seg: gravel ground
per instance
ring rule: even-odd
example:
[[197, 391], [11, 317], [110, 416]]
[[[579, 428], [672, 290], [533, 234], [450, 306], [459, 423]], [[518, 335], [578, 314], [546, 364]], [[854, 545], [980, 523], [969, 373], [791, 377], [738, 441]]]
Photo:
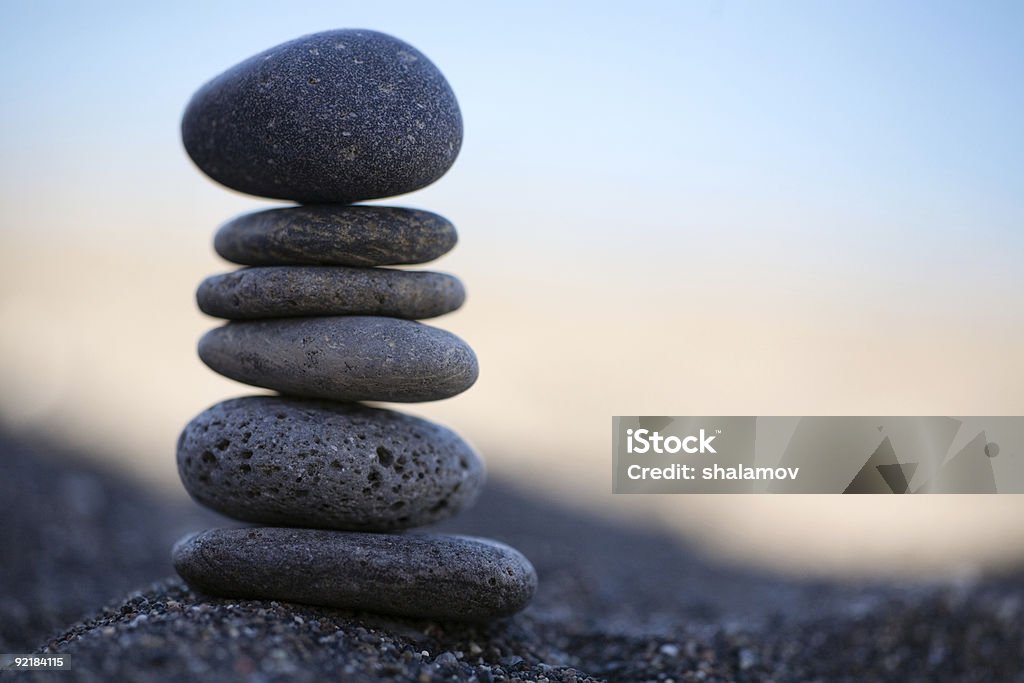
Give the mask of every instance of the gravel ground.
[[226, 522], [191, 505], [157, 499], [128, 482], [85, 465], [74, 455], [0, 436], [4, 476], [0, 478], [0, 593], [0, 652], [58, 652], [74, 656], [74, 672], [0, 674], [5, 680], [118, 681], [595, 681], [1024, 681], [1024, 575], [1011, 575], [956, 585], [852, 585], [786, 580], [707, 562], [672, 538], [592, 518], [492, 482], [475, 510], [439, 528], [494, 537], [518, 547], [536, 563], [541, 582], [534, 604], [518, 617], [484, 626], [402, 620], [273, 602], [212, 599], [197, 595], [171, 576], [167, 550], [181, 532]]

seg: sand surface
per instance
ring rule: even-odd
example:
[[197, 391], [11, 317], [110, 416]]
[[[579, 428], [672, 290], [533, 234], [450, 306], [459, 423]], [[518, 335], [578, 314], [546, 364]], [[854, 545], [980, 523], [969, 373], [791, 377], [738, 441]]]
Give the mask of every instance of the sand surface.
[[5, 552], [0, 568], [0, 651], [55, 651], [74, 656], [75, 672], [37, 675], [40, 680], [227, 680], [564, 681], [1006, 680], [1020, 680], [1024, 669], [1024, 576], [1010, 574], [951, 584], [846, 583], [786, 578], [709, 561], [673, 536], [595, 518], [557, 501], [494, 481], [474, 511], [442, 525], [443, 529], [492, 536], [521, 548], [537, 566], [541, 581], [534, 604], [515, 618], [481, 626], [402, 620], [274, 602], [217, 600], [194, 594], [172, 575], [167, 548], [180, 532], [226, 522], [193, 506], [162, 498], [134, 481], [100, 471], [75, 454], [3, 436], [0, 445], [6, 476], [0, 479], [0, 547]]

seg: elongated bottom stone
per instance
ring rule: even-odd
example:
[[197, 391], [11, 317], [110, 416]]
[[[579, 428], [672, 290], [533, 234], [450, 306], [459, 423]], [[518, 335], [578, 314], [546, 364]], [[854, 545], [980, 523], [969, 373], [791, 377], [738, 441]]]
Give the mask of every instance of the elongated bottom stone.
[[471, 621], [511, 615], [525, 607], [537, 586], [535, 569], [521, 553], [503, 544], [479, 538], [428, 533], [404, 534], [355, 533], [326, 530], [266, 527], [234, 529], [212, 529], [188, 536], [177, 542], [172, 554], [176, 571], [197, 590], [222, 597], [281, 600], [330, 607], [371, 611], [412, 617]]

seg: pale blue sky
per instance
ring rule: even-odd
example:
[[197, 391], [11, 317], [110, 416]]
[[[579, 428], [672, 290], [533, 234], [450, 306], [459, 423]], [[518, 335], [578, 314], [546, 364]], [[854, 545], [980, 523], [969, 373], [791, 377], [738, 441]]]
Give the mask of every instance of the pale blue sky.
[[[0, 422], [21, 421], [100, 453], [122, 453], [121, 466], [179, 489], [171, 451], [180, 426], [204, 405], [247, 390], [214, 376], [194, 356], [195, 339], [213, 323], [194, 310], [193, 290], [203, 276], [232, 267], [212, 257], [212, 231], [232, 215], [268, 204], [221, 189], [194, 168], [181, 148], [178, 122], [189, 97], [201, 84], [245, 57], [305, 33], [341, 27], [373, 28], [403, 38], [427, 54], [447, 75], [461, 103], [467, 128], [462, 154], [446, 177], [421, 192], [387, 201], [430, 208], [454, 220], [461, 243], [435, 266], [463, 277], [469, 296], [465, 309], [437, 323], [472, 343], [481, 358], [481, 382], [459, 398], [408, 409], [451, 425], [481, 448], [497, 478], [514, 474], [532, 490], [615, 512], [596, 487], [606, 469], [608, 414], [1024, 414], [1024, 43], [1024, 0], [777, 0], [666, 2], [247, 0], [0, 0]], [[799, 564], [848, 567], [851, 523], [866, 529], [885, 515], [823, 515], [816, 501], [806, 516], [776, 506], [663, 509], [660, 520], [706, 530], [721, 550], [728, 544], [765, 555], [761, 537]], [[888, 549], [905, 556], [910, 538], [932, 569], [950, 562], [949, 523], [982, 519], [943, 509], [919, 510]], [[1009, 538], [977, 524], [955, 555], [966, 567], [983, 548]], [[871, 546], [858, 565], [884, 566], [887, 549]], [[821, 532], [792, 520], [819, 519]]]
[[65, 226], [60, 217], [74, 211], [88, 229], [121, 227], [144, 207], [153, 207], [154, 230], [171, 220], [182, 229], [209, 231], [209, 224], [191, 225], [197, 206], [209, 201], [234, 213], [253, 203], [216, 190], [188, 164], [177, 140], [178, 118], [190, 94], [204, 81], [252, 53], [307, 32], [337, 27], [368, 27], [395, 34], [420, 48], [446, 72], [460, 100], [467, 125], [463, 154], [449, 175], [432, 188], [399, 201], [455, 213], [527, 251], [534, 245], [567, 250], [583, 241], [638, 257], [665, 244], [705, 251], [723, 240], [755, 268], [769, 246], [791, 251], [809, 269], [876, 257], [889, 267], [926, 268], [914, 260], [955, 261], [967, 250], [1016, 285], [1024, 244], [1024, 4], [1017, 2], [548, 3], [186, 2], [7, 2], [0, 4], [0, 88], [5, 95], [0, 117], [2, 230], [37, 231], [29, 222]]

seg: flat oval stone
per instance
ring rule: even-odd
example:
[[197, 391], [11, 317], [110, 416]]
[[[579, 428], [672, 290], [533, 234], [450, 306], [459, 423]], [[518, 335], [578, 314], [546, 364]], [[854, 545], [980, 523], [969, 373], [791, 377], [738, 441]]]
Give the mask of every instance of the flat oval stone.
[[495, 541], [471, 537], [436, 534], [378, 534], [279, 528], [212, 529], [185, 537], [176, 544], [171, 554], [177, 573], [194, 588], [208, 594], [230, 598], [280, 600], [328, 607], [376, 612], [419, 618], [477, 621], [512, 615], [527, 606], [538, 584], [535, 570], [527, 559], [516, 550]]
[[187, 491], [201, 504], [236, 519], [264, 524], [366, 531], [388, 531], [425, 525], [451, 516], [474, 502], [485, 480], [484, 466], [474, 451], [454, 431], [420, 418], [368, 406], [267, 396], [254, 396], [219, 402], [193, 419], [184, 429], [177, 444], [177, 469]]
[[437, 400], [453, 396], [469, 388], [476, 380], [478, 373], [477, 358], [468, 345], [452, 333], [416, 322], [387, 317], [347, 316], [263, 320], [230, 322], [205, 334], [198, 343], [199, 357], [214, 371], [241, 382], [296, 396], [342, 401], [376, 401], [415, 402]]
[[226, 223], [216, 233], [214, 247], [218, 254], [229, 261], [243, 265], [318, 265], [369, 266], [415, 264], [433, 260], [450, 251], [458, 241], [454, 226], [442, 216], [426, 211], [394, 207], [325, 205], [274, 209], [245, 214]]
[[465, 291], [458, 278], [446, 274], [423, 271], [405, 271], [393, 269], [303, 266], [280, 266], [247, 268], [206, 278], [197, 289], [197, 302], [200, 309], [209, 315], [229, 319], [248, 319], [361, 314], [416, 319], [435, 317], [458, 309], [465, 300]]
[[333, 30], [301, 37], [251, 57], [206, 83], [191, 99], [182, 118], [182, 137], [186, 151], [198, 167], [217, 182], [244, 193], [307, 203], [344, 203], [403, 194], [423, 187], [443, 176], [461, 149], [462, 121], [456, 98], [441, 72], [420, 51], [393, 37], [369, 30]]

